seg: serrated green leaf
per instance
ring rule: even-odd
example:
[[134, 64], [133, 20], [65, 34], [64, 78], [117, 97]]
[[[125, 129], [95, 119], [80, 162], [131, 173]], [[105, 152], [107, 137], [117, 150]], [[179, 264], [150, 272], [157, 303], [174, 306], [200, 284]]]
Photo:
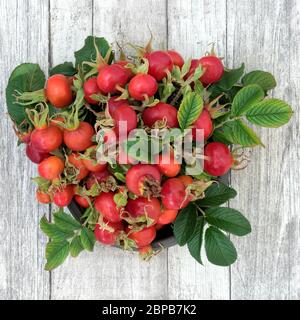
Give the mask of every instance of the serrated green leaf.
[[46, 256], [47, 262], [44, 269], [49, 271], [52, 270], [62, 264], [66, 259], [69, 253], [69, 242], [65, 241], [61, 241], [57, 242], [58, 241], [52, 241], [47, 244], [46, 249]]
[[207, 222], [225, 231], [233, 234], [239, 236], [243, 236], [249, 234], [251, 231], [251, 226], [248, 220], [238, 211], [234, 209], [226, 207], [211, 207], [205, 211], [205, 218]]
[[263, 90], [260, 86], [253, 84], [254, 85], [249, 85], [241, 89], [236, 95], [233, 101], [231, 109], [231, 115], [234, 116], [239, 116], [244, 114], [255, 104], [262, 100], [265, 96], [265, 94]]
[[223, 204], [229, 200], [235, 197], [236, 197], [237, 193], [234, 189], [224, 184], [224, 183], [219, 182], [211, 185], [205, 192], [205, 197], [202, 199], [196, 201], [197, 205], [201, 207], [213, 206], [217, 206]]
[[71, 231], [67, 230], [63, 230], [61, 229], [56, 225], [52, 223], [49, 223], [45, 217], [42, 217], [40, 221], [40, 227], [43, 232], [51, 239], [55, 241], [59, 241], [68, 239], [73, 236], [74, 233]]
[[225, 91], [228, 91], [239, 81], [243, 74], [245, 69], [245, 67], [244, 62], [239, 68], [225, 71], [223, 76], [220, 81], [216, 84], [216, 86]]
[[253, 147], [259, 145], [264, 146], [260, 139], [254, 131], [249, 127], [241, 120], [236, 120], [224, 124], [222, 128], [223, 133], [225, 138], [229, 141], [234, 144], [238, 144], [245, 147]]
[[205, 217], [198, 217], [197, 220], [196, 226], [193, 234], [191, 238], [188, 242], [188, 248], [190, 253], [193, 258], [201, 264], [202, 264], [201, 255], [201, 249], [203, 241], [204, 218]]
[[66, 213], [62, 210], [59, 210], [53, 214], [54, 218], [54, 222], [61, 230], [70, 231], [74, 231], [79, 229], [82, 227], [80, 223], [75, 219], [71, 216]]
[[85, 227], [84, 227], [81, 232], [80, 237], [82, 245], [87, 251], [93, 251], [94, 245], [96, 240], [95, 239], [94, 233], [89, 229]]
[[193, 80], [195, 81], [199, 79], [203, 74], [203, 70], [201, 65], [199, 65], [195, 70], [193, 76]]
[[181, 69], [181, 78], [182, 78], [189, 72], [191, 65], [191, 63], [192, 59], [190, 58], [191, 59], [186, 60], [184, 64]]
[[174, 228], [173, 230], [175, 238], [178, 244], [181, 246], [185, 245], [190, 239], [192, 236], [196, 225], [197, 217], [197, 211], [195, 206], [191, 204], [185, 208], [181, 210], [176, 219], [174, 224]]
[[203, 100], [201, 96], [193, 92], [188, 92], [183, 98], [178, 111], [178, 119], [181, 130], [189, 128], [197, 119], [202, 111], [203, 107]]
[[17, 91], [21, 93], [28, 92], [33, 92], [44, 88], [45, 84], [45, 75], [38, 64], [25, 63], [16, 67], [11, 74], [8, 83], [6, 90], [6, 99], [8, 112], [10, 116], [17, 125], [20, 125], [27, 117], [25, 109], [33, 106], [25, 106], [15, 103], [15, 98], [14, 96]]
[[74, 67], [72, 62], [65, 62], [63, 63], [58, 65], [54, 67], [50, 70], [50, 76], [54, 75], [55, 74], [62, 74], [66, 76], [71, 76], [75, 75], [77, 71]]
[[195, 93], [200, 94], [198, 95], [202, 95], [204, 90], [204, 86], [202, 84], [200, 80], [196, 80], [195, 82], [194, 80], [194, 89]]
[[245, 86], [251, 84], [256, 84], [258, 85], [266, 92], [276, 87], [277, 83], [274, 77], [271, 73], [259, 70], [255, 70], [247, 74], [243, 77], [242, 82]]
[[277, 99], [268, 99], [254, 105], [251, 109], [247, 111], [246, 116], [247, 120], [252, 123], [259, 126], [271, 128], [276, 128], [288, 123], [293, 113], [292, 108], [285, 102], [281, 100]]
[[181, 72], [180, 67], [179, 67], [175, 65], [173, 68], [171, 75], [172, 75], [172, 78], [178, 81], [181, 79]]
[[[84, 46], [79, 50], [74, 53], [75, 57], [75, 66], [77, 67], [82, 65], [82, 62], [86, 61], [91, 62], [91, 61], [95, 61], [96, 57], [96, 50], [94, 44], [94, 38], [97, 47], [102, 57], [105, 57], [110, 47], [108, 43], [105, 38], [101, 37], [102, 38], [92, 36], [88, 36], [85, 40]], [[85, 70], [89, 68], [88, 66], [85, 66]], [[112, 60], [112, 56], [111, 54], [111, 58]]]
[[73, 238], [70, 244], [70, 255], [73, 257], [77, 257], [84, 249], [83, 245], [82, 245], [80, 236], [77, 236]]
[[212, 263], [219, 266], [228, 266], [235, 262], [237, 258], [237, 253], [235, 248], [233, 244], [230, 240], [224, 233], [214, 226], [210, 226], [205, 233], [205, 249], [208, 260]]

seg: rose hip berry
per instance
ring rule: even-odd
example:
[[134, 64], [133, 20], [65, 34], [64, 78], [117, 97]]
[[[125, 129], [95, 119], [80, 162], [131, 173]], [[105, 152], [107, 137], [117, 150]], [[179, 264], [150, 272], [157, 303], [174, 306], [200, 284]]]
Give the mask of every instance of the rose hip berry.
[[204, 171], [213, 176], [221, 176], [227, 173], [232, 166], [234, 162], [234, 160], [227, 145], [224, 144], [219, 142], [213, 142], [208, 144], [207, 144], [204, 149], [205, 160], [204, 161]]
[[62, 144], [63, 140], [63, 135], [61, 130], [56, 126], [51, 125], [45, 128], [37, 128], [32, 131], [30, 138], [30, 142], [34, 148], [39, 150], [42, 152], [48, 152], [48, 153], [55, 150], [56, 149]]
[[146, 97], [150, 97], [154, 96], [154, 95], [158, 89], [158, 86], [156, 80], [151, 75], [147, 74], [138, 74], [132, 78], [129, 83], [128, 90], [131, 97], [136, 100], [141, 101], [145, 101]]
[[128, 133], [137, 127], [137, 116], [135, 111], [129, 106], [123, 105], [114, 111], [112, 118], [114, 119], [115, 123], [115, 130], [118, 135], [121, 131], [121, 125], [126, 125], [126, 129], [125, 133]]
[[115, 111], [120, 107], [126, 105], [124, 106], [129, 106], [129, 104], [128, 100], [125, 99], [117, 100], [119, 97], [120, 96], [114, 96], [109, 99], [107, 103], [109, 114], [113, 117]]
[[157, 166], [160, 172], [164, 175], [168, 177], [174, 177], [178, 175], [181, 169], [181, 165], [175, 160], [174, 151], [172, 150], [168, 152], [164, 152], [158, 156]]
[[184, 64], [184, 59], [182, 57], [177, 51], [173, 50], [167, 50], [167, 52], [171, 58], [173, 62], [173, 64], [179, 67], [179, 69], [180, 67], [181, 69]]
[[107, 164], [102, 162], [98, 162], [97, 159], [96, 154], [96, 150], [97, 146], [95, 145], [93, 145], [86, 150], [82, 159], [82, 161], [87, 170], [93, 172], [102, 171], [106, 168]]
[[73, 99], [73, 97], [71, 87], [68, 78], [64, 75], [60, 74], [56, 74], [48, 78], [45, 91], [46, 93], [47, 98], [54, 107], [59, 108], [63, 108], [71, 104]]
[[191, 200], [190, 196], [188, 195], [186, 191], [186, 187], [182, 181], [178, 178], [172, 178], [167, 180], [166, 180], [162, 186], [161, 193], [161, 197], [164, 207], [168, 209], [179, 210], [186, 207], [189, 203]]
[[74, 195], [74, 185], [67, 185], [63, 187], [54, 192], [53, 199], [54, 204], [60, 207], [68, 206], [71, 202]]
[[147, 221], [147, 225], [151, 225], [156, 223], [159, 217], [161, 212], [160, 207], [160, 203], [158, 199], [156, 198], [149, 198], [151, 199], [143, 198], [138, 198], [136, 199], [129, 199], [125, 208], [125, 210], [129, 215], [132, 220], [138, 222], [142, 222]]
[[138, 231], [133, 231], [127, 230], [128, 234], [128, 238], [134, 240], [138, 248], [144, 247], [148, 245], [155, 239], [156, 235], [156, 230], [154, 226], [150, 226], [150, 227], [143, 228], [142, 230]]
[[145, 58], [147, 58], [149, 62], [149, 69], [148, 73], [152, 76], [158, 81], [162, 80], [163, 78], [167, 76], [167, 71], [171, 72], [173, 68], [173, 61], [171, 57], [167, 52], [161, 51], [154, 51], [145, 55]]
[[94, 129], [93, 128], [89, 123], [85, 122], [80, 122], [78, 127], [74, 129], [68, 129], [64, 130], [64, 133], [63, 138], [64, 142], [68, 148], [74, 151], [84, 151], [93, 144], [92, 139], [92, 138], [95, 133]]
[[49, 157], [51, 155], [47, 152], [44, 152], [37, 149], [30, 143], [29, 142], [26, 146], [26, 154], [29, 159], [34, 163], [38, 164], [44, 160], [45, 159]]
[[203, 109], [203, 110], [198, 118], [193, 125], [193, 131], [192, 129], [193, 139], [196, 140], [201, 140], [200, 136], [202, 137], [202, 135], [199, 136], [197, 136], [196, 131], [198, 129], [202, 129], [203, 131], [203, 136], [204, 140], [206, 140], [211, 134], [213, 130], [213, 125], [209, 111], [205, 109]]
[[84, 93], [84, 97], [87, 102], [91, 104], [98, 104], [98, 101], [95, 100], [90, 97], [93, 95], [100, 94], [101, 92], [97, 84], [97, 78], [95, 77], [91, 77], [84, 83], [83, 87]]
[[101, 183], [106, 181], [109, 176], [110, 178], [111, 174], [105, 167], [105, 169], [101, 171], [91, 172], [88, 177], [86, 182], [86, 186], [88, 190], [92, 188], [92, 187], [96, 182]]
[[134, 75], [131, 70], [131, 69], [126, 67], [126, 65], [127, 65], [131, 62], [124, 60], [118, 60], [120, 61], [116, 61], [115, 64], [119, 65], [125, 68], [125, 69], [127, 73], [128, 79], [131, 79]]
[[96, 240], [104, 244], [109, 245], [115, 245], [117, 241], [117, 239], [120, 233], [123, 229], [123, 226], [121, 222], [117, 223], [113, 223], [104, 219], [104, 224], [102, 227], [100, 224], [96, 224], [94, 232]]
[[159, 224], [164, 225], [169, 224], [175, 221], [176, 218], [178, 213], [178, 210], [167, 209], [163, 209], [159, 218], [157, 222]]
[[114, 200], [114, 195], [116, 195], [112, 192], [107, 192], [109, 193], [102, 192], [100, 195], [95, 198], [95, 203], [94, 201], [95, 208], [98, 212], [104, 216], [104, 218], [111, 222], [117, 222], [121, 221], [121, 219], [120, 214], [123, 209], [123, 207], [117, 207], [117, 206]]
[[146, 197], [152, 196], [157, 197], [159, 194], [160, 190], [161, 176], [160, 172], [157, 167], [153, 165], [143, 164], [138, 164], [133, 166], [127, 171], [126, 178], [126, 184], [129, 190], [137, 196]]
[[99, 72], [97, 79], [97, 84], [102, 93], [109, 94], [113, 94], [118, 93], [119, 90], [118, 87], [123, 88], [127, 82], [128, 80], [128, 72], [125, 67], [122, 66], [117, 64], [111, 64], [113, 65], [108, 65], [101, 69]]
[[49, 195], [49, 194], [46, 193], [38, 190], [36, 192], [36, 198], [38, 202], [45, 204], [51, 203], [51, 199]]
[[203, 74], [200, 78], [200, 81], [205, 85], [206, 85], [218, 82], [222, 77], [224, 72], [224, 67], [222, 62], [218, 57], [214, 56], [204, 56], [206, 57], [202, 57], [199, 61], [200, 66], [201, 65], [203, 70]]
[[158, 121], [162, 123], [165, 122], [165, 125], [170, 128], [175, 128], [179, 127], [177, 116], [177, 109], [173, 106], [169, 104], [160, 102], [153, 107], [149, 107], [144, 110], [142, 114], [142, 118], [146, 126], [151, 127]]
[[87, 199], [85, 199], [87, 198], [79, 195], [75, 195], [74, 198], [77, 203], [83, 208], [87, 208], [89, 207], [89, 203]]
[[68, 157], [68, 162], [75, 167], [78, 171], [78, 173], [76, 178], [79, 182], [80, 181], [86, 177], [89, 173], [89, 171], [85, 166], [82, 160], [81, 158], [80, 160], [80, 155], [77, 153], [71, 153]]
[[44, 178], [48, 180], [53, 180], [59, 177], [62, 172], [63, 172], [64, 168], [64, 163], [59, 157], [55, 156], [50, 156], [39, 163], [38, 168], [39, 175]]

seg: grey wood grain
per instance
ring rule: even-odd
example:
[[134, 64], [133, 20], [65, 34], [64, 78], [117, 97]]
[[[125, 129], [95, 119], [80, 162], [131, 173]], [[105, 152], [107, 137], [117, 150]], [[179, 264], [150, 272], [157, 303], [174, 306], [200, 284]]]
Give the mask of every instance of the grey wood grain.
[[[166, 252], [156, 257], [149, 263], [142, 262], [135, 253], [124, 252], [119, 249], [101, 246], [97, 244], [94, 254], [85, 253], [75, 259], [70, 259], [62, 266], [53, 272], [52, 279], [52, 299], [136, 299], [140, 298], [157, 299], [167, 298], [167, 257]], [[152, 1], [137, 2], [133, 1], [127, 1], [125, 6], [123, 1], [94, 1], [94, 8], [91, 7], [93, 1], [69, 1], [59, 2], [51, 1], [51, 35], [53, 63], [57, 63], [70, 58], [70, 52], [82, 46], [84, 37], [92, 32], [98, 36], [104, 36], [111, 41], [129, 41], [141, 43], [150, 37], [147, 22], [155, 37], [155, 44], [163, 48], [166, 44], [166, 23], [164, 2]], [[59, 44], [67, 38], [70, 44], [66, 43], [62, 48]], [[94, 13], [93, 19], [90, 15]]]
[[48, 0], [34, 0], [29, 2], [13, 0], [2, 0], [0, 4], [0, 14], [1, 18], [0, 27], [0, 70], [1, 74], [0, 83], [0, 125], [1, 131], [0, 136], [2, 149], [0, 157], [0, 170], [1, 174], [0, 185], [0, 213], [1, 217], [0, 232], [0, 299], [49, 299], [49, 274], [43, 271], [44, 244], [46, 240], [39, 230], [39, 219], [44, 213], [48, 214], [48, 206], [39, 206], [35, 200], [35, 188], [30, 178], [37, 175], [36, 166], [26, 159], [24, 147], [17, 147], [17, 140], [12, 128], [12, 124], [7, 114], [5, 95], [5, 88], [11, 71], [20, 63], [29, 61], [38, 62], [46, 72], [48, 68]]
[[[220, 56], [226, 56], [226, 1], [215, 1], [177, 0], [168, 2], [168, 46], [177, 50], [183, 54], [185, 58], [199, 58], [211, 49], [210, 43], [215, 42], [217, 51]], [[204, 267], [198, 264], [190, 255], [187, 248], [181, 248], [177, 246], [169, 249], [168, 257], [169, 259], [168, 267], [169, 277], [169, 299], [229, 299], [229, 269], [216, 267], [206, 262]]]
[[238, 191], [238, 196], [230, 205], [244, 212], [250, 219], [254, 230], [251, 235], [240, 239], [234, 238], [239, 254], [238, 262], [232, 266], [231, 284], [232, 299], [299, 299], [299, 268], [300, 264], [299, 255], [299, 224], [300, 220], [299, 211], [300, 204], [299, 191], [299, 149], [300, 145], [299, 132], [299, 112], [297, 111], [299, 102], [299, 20], [300, 9], [299, 1], [236, 1], [228, 0], [228, 58], [237, 67], [241, 62], [245, 62], [249, 70], [260, 68], [271, 71], [278, 80], [278, 87], [274, 92], [275, 96], [291, 102], [296, 111], [291, 123], [279, 129], [273, 130], [264, 129], [256, 130], [261, 136], [266, 148], [255, 149], [252, 156], [252, 161], [244, 171], [232, 173], [232, 184]]

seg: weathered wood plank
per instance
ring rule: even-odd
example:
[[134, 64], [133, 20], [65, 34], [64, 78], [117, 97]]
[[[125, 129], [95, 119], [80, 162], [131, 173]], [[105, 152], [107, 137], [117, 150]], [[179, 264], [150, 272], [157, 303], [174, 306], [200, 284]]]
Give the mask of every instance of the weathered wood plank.
[[[50, 0], [50, 47], [50, 62], [53, 66], [66, 61], [74, 61], [74, 52], [83, 46], [85, 37], [92, 34], [92, 0], [76, 1], [68, 0], [60, 1]], [[67, 299], [76, 298], [78, 294], [81, 290], [80, 286], [76, 287], [69, 285], [77, 278], [84, 280], [87, 278], [82, 277], [82, 269], [84, 269], [87, 262], [83, 257], [79, 257], [77, 263], [72, 259], [59, 268], [51, 272], [51, 299]], [[80, 268], [75, 273], [71, 266], [73, 263]]]
[[[256, 130], [261, 134], [262, 140], [266, 145], [266, 149], [255, 149], [252, 156], [252, 160], [247, 169], [232, 174], [232, 184], [238, 191], [239, 195], [230, 205], [244, 212], [250, 218], [253, 228], [252, 234], [244, 239], [234, 239], [239, 253], [239, 260], [232, 268], [232, 286], [231, 290], [233, 299], [286, 299], [299, 298], [299, 209], [300, 205], [299, 190], [299, 114], [295, 113], [292, 123], [282, 128], [275, 130]], [[249, 69], [260, 68], [273, 72], [278, 80], [278, 87], [274, 92], [275, 96], [291, 102], [296, 110], [299, 99], [299, 41], [299, 21], [300, 7], [298, 1], [238, 1], [228, 0], [228, 53], [229, 59], [236, 67], [244, 61]]]
[[[155, 258], [148, 264], [142, 261], [134, 254], [127, 252], [123, 252], [119, 249], [97, 245], [93, 254], [85, 253], [75, 259], [70, 259], [62, 266], [53, 272], [52, 281], [52, 299], [125, 299], [135, 299], [139, 298], [158, 299], [166, 298], [167, 282], [167, 267], [166, 252]], [[120, 1], [94, 1], [94, 18], [91, 17], [92, 10], [91, 5], [92, 1], [80, 1], [74, 5], [74, 1], [65, 1], [61, 3], [53, 2], [51, 9], [51, 19], [53, 62], [58, 63], [68, 58], [73, 50], [82, 46], [84, 37], [92, 32], [92, 19], [94, 23], [93, 29], [95, 35], [107, 37], [109, 41], [129, 41], [141, 43], [150, 37], [147, 24], [155, 35], [157, 47], [164, 47], [166, 38], [166, 23], [164, 2], [152, 1], [141, 2], [131, 1], [124, 2]], [[60, 43], [66, 36], [71, 37], [70, 41], [72, 48], [67, 45], [61, 49]], [[83, 26], [81, 30], [73, 31], [79, 26]], [[68, 19], [66, 22], [65, 12], [68, 12]]]
[[7, 114], [5, 98], [5, 88], [11, 71], [19, 64], [25, 62], [38, 62], [46, 72], [48, 68], [48, 0], [35, 0], [28, 2], [13, 0], [5, 0], [0, 2], [0, 14], [1, 18], [0, 29], [0, 57], [0, 68], [1, 72], [0, 87], [0, 99], [1, 111], [0, 120], [1, 132], [0, 136], [2, 148], [0, 164], [1, 179], [0, 186], [0, 205], [1, 221], [0, 230], [0, 299], [47, 299], [49, 295], [49, 274], [43, 271], [43, 253], [46, 240], [39, 230], [39, 219], [44, 213], [48, 213], [48, 207], [38, 205], [35, 199], [35, 188], [30, 178], [37, 175], [36, 167], [24, 155], [25, 147], [17, 148], [17, 140], [12, 128], [12, 124]]
[[[221, 56], [226, 56], [226, 1], [197, 1], [193, 0], [185, 1], [177, 0], [168, 2], [168, 46], [177, 50], [183, 54], [185, 58], [202, 56], [207, 51], [211, 49], [207, 46], [214, 41], [218, 52]], [[170, 249], [168, 255], [169, 261], [168, 266], [169, 275], [168, 290], [170, 299], [229, 299], [229, 269], [216, 267], [205, 263], [205, 268], [198, 264], [190, 255], [187, 248], [180, 248], [177, 246]]]

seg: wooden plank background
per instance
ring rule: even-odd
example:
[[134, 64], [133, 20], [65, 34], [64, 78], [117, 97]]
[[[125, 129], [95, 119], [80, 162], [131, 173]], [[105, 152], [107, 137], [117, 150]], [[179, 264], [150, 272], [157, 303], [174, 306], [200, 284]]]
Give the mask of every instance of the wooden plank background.
[[[118, 0], [0, 0], [0, 7], [0, 114], [1, 131], [0, 192], [0, 299], [138, 299], [300, 299], [300, 169], [299, 107], [300, 77], [300, 1], [294, 0], [135, 0], [124, 1]], [[244, 212], [251, 221], [254, 230], [250, 236], [234, 240], [238, 249], [239, 259], [231, 268], [221, 268], [209, 265], [202, 267], [195, 263], [185, 248], [174, 247], [166, 250], [148, 263], [142, 262], [133, 254], [115, 249], [98, 246], [93, 254], [85, 253], [76, 259], [70, 259], [61, 267], [50, 273], [43, 271], [45, 238], [38, 229], [38, 221], [43, 214], [49, 214], [51, 209], [37, 204], [34, 200], [34, 187], [29, 178], [36, 175], [36, 167], [24, 158], [24, 148], [17, 148], [14, 134], [6, 112], [5, 101], [5, 88], [10, 73], [17, 64], [28, 61], [40, 63], [46, 73], [51, 65], [72, 59], [73, 51], [81, 47], [86, 36], [91, 34], [104, 36], [111, 42], [130, 42], [143, 44], [149, 37], [149, 28], [155, 36], [154, 44], [157, 49], [176, 48], [187, 58], [191, 56], [198, 57], [207, 51], [209, 43], [215, 42], [219, 53], [230, 67], [238, 66], [244, 61], [249, 69], [260, 68], [274, 72], [279, 82], [274, 94], [278, 97], [285, 99], [292, 104], [295, 111], [292, 123], [278, 130], [263, 129], [259, 131], [267, 148], [253, 150], [252, 161], [244, 171], [231, 173], [231, 182], [240, 194], [230, 205]]]

